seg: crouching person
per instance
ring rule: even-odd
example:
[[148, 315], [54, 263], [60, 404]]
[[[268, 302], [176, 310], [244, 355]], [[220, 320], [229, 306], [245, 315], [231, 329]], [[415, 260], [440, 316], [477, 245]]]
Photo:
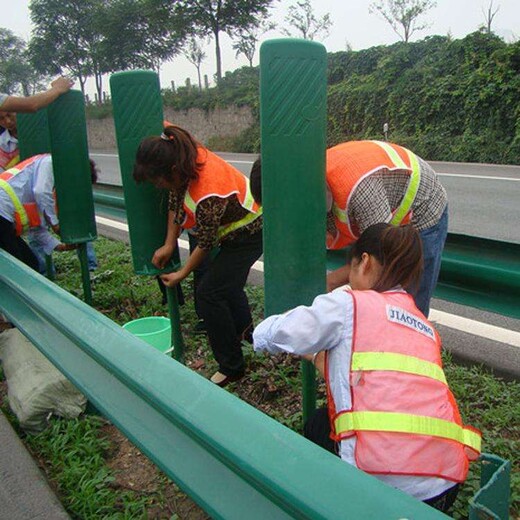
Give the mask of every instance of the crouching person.
[[431, 324], [417, 308], [409, 291], [415, 288], [420, 279], [422, 262], [421, 242], [418, 232], [411, 226], [395, 227], [388, 224], [376, 224], [365, 230], [353, 247], [350, 264], [350, 287], [318, 296], [310, 307], [300, 306], [282, 315], [271, 316], [258, 325], [254, 333], [254, 350], [275, 353], [285, 352], [298, 355], [313, 362], [327, 380], [328, 410], [318, 410], [305, 426], [305, 433], [308, 438], [339, 456], [346, 462], [444, 512], [451, 507], [457, 495], [459, 485], [466, 479], [469, 463], [480, 455], [481, 433], [463, 424], [454, 397], [449, 389], [442, 369], [440, 337]]

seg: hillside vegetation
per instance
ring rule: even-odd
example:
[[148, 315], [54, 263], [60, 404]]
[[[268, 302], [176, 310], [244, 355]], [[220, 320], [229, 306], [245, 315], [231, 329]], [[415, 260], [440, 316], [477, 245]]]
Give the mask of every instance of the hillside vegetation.
[[[476, 32], [458, 40], [443, 36], [433, 36], [417, 42], [373, 47], [366, 50], [330, 53], [328, 59], [328, 130], [327, 141], [330, 146], [346, 140], [383, 138], [383, 123], [389, 124], [389, 140], [405, 145], [429, 160], [440, 160], [518, 164], [520, 160], [520, 41], [508, 44], [496, 35]], [[194, 107], [209, 110], [218, 106], [249, 105], [257, 122], [237, 137], [221, 136], [208, 145], [215, 149], [239, 152], [258, 152], [260, 145], [259, 114], [259, 68], [243, 67], [225, 75], [220, 86], [202, 90], [182, 87], [174, 91], [167, 89], [163, 90], [164, 104], [180, 110]]]

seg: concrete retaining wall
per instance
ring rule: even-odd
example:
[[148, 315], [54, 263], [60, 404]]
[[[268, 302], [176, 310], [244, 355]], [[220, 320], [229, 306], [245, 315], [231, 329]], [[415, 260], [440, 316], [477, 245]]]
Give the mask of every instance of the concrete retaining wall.
[[[169, 107], [164, 108], [164, 115], [166, 119], [188, 130], [202, 143], [206, 144], [211, 137], [216, 136], [222, 137], [238, 135], [253, 124], [254, 120], [250, 108], [245, 106], [240, 107], [235, 106], [205, 111], [197, 108], [181, 111], [176, 111]], [[90, 150], [112, 150], [116, 148], [113, 117], [102, 119], [91, 119], [87, 121], [89, 145]]]

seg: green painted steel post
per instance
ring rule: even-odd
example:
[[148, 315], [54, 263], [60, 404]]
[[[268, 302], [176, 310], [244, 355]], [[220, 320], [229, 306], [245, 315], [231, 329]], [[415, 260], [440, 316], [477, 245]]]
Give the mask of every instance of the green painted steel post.
[[173, 347], [173, 357], [179, 362], [184, 364], [185, 362], [184, 354], [185, 348], [184, 342], [181, 330], [181, 326], [179, 310], [178, 296], [176, 287], [172, 288], [167, 287], [166, 290], [167, 300], [172, 332], [171, 339]]
[[21, 161], [34, 155], [46, 153], [50, 153], [51, 149], [50, 138], [48, 123], [48, 116], [47, 107], [32, 114], [17, 114], [17, 126], [20, 154]]
[[[260, 83], [262, 162], [262, 198], [264, 215], [265, 315], [283, 312], [298, 305], [311, 303], [314, 297], [326, 290], [326, 264], [325, 241], [326, 218], [325, 175], [326, 120], [326, 50], [321, 44], [303, 40], [281, 39], [264, 42], [260, 51]], [[302, 373], [304, 381], [303, 400], [304, 420], [315, 409], [315, 379], [314, 366], [304, 361]]]
[[[138, 274], [154, 275], [172, 271], [176, 266], [172, 260], [164, 270], [157, 269], [151, 262], [155, 250], [163, 245], [167, 230], [168, 194], [167, 190], [159, 190], [149, 183], [137, 185], [132, 176], [136, 153], [142, 139], [151, 135], [160, 135], [163, 127], [163, 109], [158, 75], [150, 71], [131, 71], [113, 74], [110, 79], [111, 92], [122, 182], [123, 186], [134, 270]], [[178, 300], [169, 296], [169, 309], [172, 328], [172, 340], [178, 341], [174, 345], [174, 357], [178, 359], [178, 352], [184, 352], [184, 345], [180, 328]]]
[[55, 277], [53, 260], [52, 255], [45, 255], [46, 275], [46, 276], [49, 280], [54, 281]]
[[78, 247], [78, 253], [80, 262], [82, 282], [84, 291], [84, 299], [87, 304], [92, 305], [92, 294], [90, 280], [90, 275], [88, 267], [88, 261], [87, 254], [86, 243], [81, 243]]
[[86, 251], [84, 244], [97, 238], [88, 147], [84, 96], [81, 92], [73, 90], [61, 96], [48, 107], [48, 117], [50, 140], [60, 225], [60, 233], [62, 242], [70, 244], [80, 244], [80, 259], [84, 295], [86, 302], [91, 303], [92, 299], [91, 287], [86, 254], [81, 254], [81, 250]]

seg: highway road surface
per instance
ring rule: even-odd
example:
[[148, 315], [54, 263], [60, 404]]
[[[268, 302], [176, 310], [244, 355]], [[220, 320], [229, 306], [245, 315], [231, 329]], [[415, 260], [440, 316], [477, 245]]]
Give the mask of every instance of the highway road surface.
[[[507, 166], [465, 163], [431, 162], [448, 193], [450, 209], [449, 232], [513, 242], [520, 243], [520, 166]], [[100, 168], [100, 182], [117, 185], [121, 185], [118, 158], [116, 152], [94, 152], [90, 154]], [[248, 176], [256, 155], [251, 154], [240, 154], [220, 153], [220, 155]]]

